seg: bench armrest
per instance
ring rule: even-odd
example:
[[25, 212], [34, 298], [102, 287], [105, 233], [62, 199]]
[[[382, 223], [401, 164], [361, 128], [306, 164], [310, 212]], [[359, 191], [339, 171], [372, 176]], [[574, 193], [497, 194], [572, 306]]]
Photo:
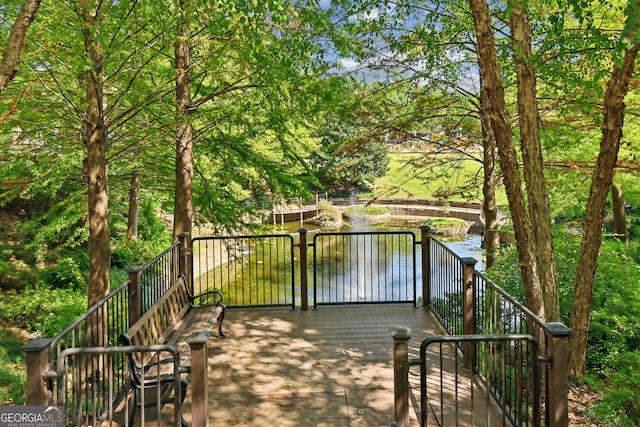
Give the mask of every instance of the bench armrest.
[[193, 295], [189, 293], [189, 297], [190, 303], [192, 307], [220, 306], [224, 307], [223, 302], [222, 304], [223, 297], [222, 293], [218, 290], [214, 290], [212, 291], [207, 291], [197, 295]]

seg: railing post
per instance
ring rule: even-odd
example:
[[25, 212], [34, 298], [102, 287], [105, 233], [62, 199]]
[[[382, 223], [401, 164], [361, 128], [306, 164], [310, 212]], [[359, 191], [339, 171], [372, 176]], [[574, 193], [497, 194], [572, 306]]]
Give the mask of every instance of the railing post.
[[30, 341], [22, 348], [25, 354], [27, 375], [27, 388], [26, 405], [33, 406], [49, 406], [51, 396], [46, 384], [43, 374], [49, 370], [49, 347], [53, 339], [49, 338], [38, 338]]
[[[478, 261], [472, 257], [462, 258], [463, 266], [463, 334], [468, 335], [472, 335], [476, 333], [475, 304], [476, 299], [475, 290], [475, 265]], [[475, 346], [473, 342], [467, 341], [464, 344], [464, 364], [465, 368], [470, 369], [475, 363]]]
[[398, 326], [390, 329], [390, 332], [393, 338], [393, 356], [394, 378], [394, 409], [395, 425], [399, 427], [410, 427], [409, 387], [409, 382], [408, 378], [409, 370], [408, 343], [411, 336], [411, 330], [407, 327]]
[[135, 324], [142, 315], [142, 303], [141, 280], [142, 266], [131, 266], [126, 268], [129, 278], [128, 292], [129, 322], [129, 327]]
[[431, 304], [431, 291], [430, 287], [431, 283], [431, 258], [430, 247], [431, 243], [429, 233], [430, 228], [427, 224], [420, 227], [421, 233], [421, 246], [422, 278], [422, 293], [423, 299], [422, 306], [428, 308]]
[[207, 352], [207, 342], [211, 334], [210, 331], [195, 331], [186, 340], [190, 347], [191, 353], [191, 399], [192, 421], [191, 425], [195, 427], [206, 427], [209, 425], [208, 408], [208, 375]]
[[188, 232], [180, 232], [178, 236], [180, 243], [180, 250], [179, 273], [180, 274], [184, 275], [187, 285], [187, 289], [194, 293], [192, 278], [192, 270], [193, 272], [192, 264], [193, 260], [190, 235]]
[[546, 328], [549, 332], [551, 336], [547, 338], [547, 349], [548, 353], [551, 358], [551, 362], [547, 364], [546, 398], [547, 412], [547, 418], [549, 421], [549, 427], [566, 427], [569, 425], [568, 416], [568, 338], [571, 331], [565, 324], [558, 322], [546, 323]]
[[308, 310], [308, 285], [307, 254], [307, 229], [301, 227], [299, 230], [300, 241], [299, 248], [300, 272], [301, 306], [301, 310]]

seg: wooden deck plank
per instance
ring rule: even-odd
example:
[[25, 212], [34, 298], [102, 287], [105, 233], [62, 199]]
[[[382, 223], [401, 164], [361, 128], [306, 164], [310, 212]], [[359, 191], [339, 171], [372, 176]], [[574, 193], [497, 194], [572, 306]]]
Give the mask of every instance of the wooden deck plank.
[[[431, 335], [441, 335], [444, 331], [431, 313], [407, 304], [390, 305], [322, 306], [317, 310], [302, 311], [285, 308], [228, 309], [225, 321], [227, 338], [212, 338], [208, 345], [210, 426], [390, 426], [393, 421], [393, 393], [392, 340], [389, 329], [395, 326], [405, 326], [411, 328], [410, 357], [418, 357], [421, 340]], [[184, 407], [185, 419], [190, 422], [190, 396], [188, 392]], [[473, 418], [487, 418], [481, 408], [474, 408]], [[412, 426], [418, 426], [417, 417], [412, 412]], [[463, 407], [460, 413], [470, 414], [469, 407]], [[410, 383], [415, 385], [416, 375], [411, 373]], [[480, 420], [472, 425], [487, 425]], [[476, 394], [475, 398], [484, 404], [484, 400]], [[452, 375], [446, 381], [456, 381]], [[498, 421], [490, 425], [502, 425]]]

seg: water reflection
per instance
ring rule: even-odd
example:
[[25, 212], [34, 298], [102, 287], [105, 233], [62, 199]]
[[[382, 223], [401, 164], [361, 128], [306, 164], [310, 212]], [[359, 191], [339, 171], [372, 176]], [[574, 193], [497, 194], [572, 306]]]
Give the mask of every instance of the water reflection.
[[[478, 261], [474, 268], [478, 271], [484, 272], [485, 268], [485, 251], [482, 246], [482, 236], [478, 234], [474, 234], [470, 233], [465, 236], [457, 238], [445, 238], [438, 236], [435, 237], [441, 241], [451, 250], [457, 255], [461, 257], [473, 257]], [[417, 242], [420, 237], [420, 232], [419, 227], [424, 221], [405, 221], [394, 219], [392, 225], [388, 223], [370, 225], [365, 218], [355, 218], [350, 222], [346, 220], [343, 226], [339, 231], [410, 231], [415, 233]], [[297, 233], [301, 226], [301, 222], [285, 223], [285, 231], [289, 233]], [[310, 231], [327, 231], [310, 221], [302, 224], [303, 227]]]

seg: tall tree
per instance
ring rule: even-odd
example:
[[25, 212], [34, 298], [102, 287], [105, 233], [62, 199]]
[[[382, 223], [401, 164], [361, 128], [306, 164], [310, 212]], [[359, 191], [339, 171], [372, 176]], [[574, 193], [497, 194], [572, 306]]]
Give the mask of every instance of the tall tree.
[[0, 93], [2, 93], [9, 83], [16, 75], [19, 69], [20, 59], [20, 55], [26, 43], [27, 31], [33, 21], [40, 6], [42, 0], [25, 0], [21, 9], [14, 23], [5, 47], [0, 64]]
[[189, 11], [186, 6], [188, 2], [184, 0], [178, 0], [178, 19], [176, 25], [175, 60], [176, 72], [176, 98], [177, 110], [176, 114], [178, 126], [176, 133], [175, 191], [173, 236], [175, 242], [179, 233], [186, 232], [191, 234], [193, 215], [193, 180], [194, 166], [193, 143], [194, 136], [193, 123], [190, 117], [192, 109], [191, 88], [191, 79], [190, 38], [187, 18]]
[[477, 36], [477, 53], [481, 76], [484, 83], [482, 90], [487, 100], [488, 113], [498, 149], [501, 169], [504, 177], [505, 185], [513, 222], [520, 267], [524, 284], [525, 297], [527, 305], [533, 312], [543, 318], [545, 314], [542, 291], [533, 241], [531, 225], [528, 219], [525, 204], [516, 151], [514, 146], [510, 115], [506, 108], [504, 88], [498, 64], [498, 60], [488, 4], [485, 0], [469, 0]]
[[638, 36], [638, 26], [640, 22], [640, 5], [636, 2], [629, 2], [626, 11], [627, 15], [626, 24], [618, 46], [621, 51], [620, 57], [615, 60], [603, 102], [602, 136], [600, 142], [600, 150], [593, 175], [583, 228], [583, 234], [574, 286], [574, 299], [571, 315], [572, 334], [570, 338], [570, 372], [576, 376], [586, 373], [586, 359], [588, 332], [594, 282], [599, 250], [602, 240], [602, 226], [607, 195], [612, 184], [615, 165], [617, 161], [624, 122], [625, 98], [634, 69], [640, 43]]
[[77, 11], [81, 24], [87, 63], [91, 65], [80, 76], [80, 84], [85, 90], [86, 109], [83, 115], [84, 126], [82, 137], [87, 150], [85, 170], [88, 187], [88, 206], [90, 266], [90, 285], [88, 289], [88, 306], [90, 307], [108, 294], [110, 287], [110, 235], [108, 213], [108, 205], [107, 136], [107, 125], [105, 121], [105, 101], [104, 88], [103, 47], [98, 37], [101, 30], [101, 21], [100, 1], [81, 0]]
[[537, 85], [535, 67], [531, 53], [531, 27], [528, 11], [523, 0], [515, 0], [510, 3], [509, 18], [517, 79], [518, 111], [520, 138], [529, 217], [534, 231], [532, 235], [535, 245], [536, 265], [543, 295], [544, 317], [546, 321], [559, 321], [560, 315], [556, 270], [551, 225], [550, 208], [547, 194], [539, 126], [540, 122], [537, 99]]
[[[193, 204], [198, 205], [198, 213], [210, 222], [222, 227], [241, 227], [243, 214], [255, 206], [253, 202], [266, 194], [277, 195], [291, 191], [302, 193], [306, 191], [303, 184], [310, 174], [305, 161], [311, 149], [307, 129], [313, 129], [317, 118], [310, 112], [321, 107], [318, 101], [332, 84], [330, 79], [322, 79], [323, 60], [318, 53], [321, 48], [318, 37], [324, 30], [323, 11], [313, 2], [284, 2], [277, 1], [240, 3], [229, 1], [218, 2], [178, 2], [182, 20], [178, 22], [175, 54], [177, 71], [176, 92], [177, 99], [176, 178], [174, 217], [174, 234], [190, 230], [194, 217]], [[195, 6], [206, 20], [191, 20]]]
[[484, 240], [484, 246], [486, 253], [486, 267], [490, 268], [497, 259], [501, 242], [500, 237], [498, 218], [498, 212], [496, 198], [496, 184], [497, 178], [495, 156], [496, 146], [495, 139], [488, 114], [488, 107], [486, 94], [483, 90], [480, 95], [480, 115], [482, 136], [483, 156], [483, 214], [485, 223]]

